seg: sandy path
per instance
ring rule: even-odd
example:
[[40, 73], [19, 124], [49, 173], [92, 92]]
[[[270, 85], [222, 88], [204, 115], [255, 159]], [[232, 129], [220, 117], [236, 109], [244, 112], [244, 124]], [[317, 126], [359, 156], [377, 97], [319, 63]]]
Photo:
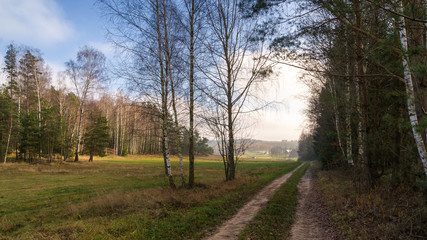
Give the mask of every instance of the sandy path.
[[247, 223], [248, 223], [252, 220], [257, 213], [268, 201], [283, 183], [285, 183], [290, 176], [300, 167], [304, 164], [302, 164], [297, 168], [281, 177], [275, 180], [267, 186], [262, 189], [255, 197], [237, 212], [232, 218], [228, 220], [222, 225], [210, 236], [205, 239], [212, 240], [223, 240], [236, 239]]
[[296, 217], [290, 233], [291, 237], [290, 239], [293, 240], [320, 239], [337, 239], [335, 234], [329, 223], [326, 211], [321, 202], [321, 198], [320, 194], [315, 187], [315, 182], [313, 179], [313, 172], [312, 167], [310, 167], [299, 183], [298, 188], [299, 195], [298, 198], [298, 205], [296, 211]]

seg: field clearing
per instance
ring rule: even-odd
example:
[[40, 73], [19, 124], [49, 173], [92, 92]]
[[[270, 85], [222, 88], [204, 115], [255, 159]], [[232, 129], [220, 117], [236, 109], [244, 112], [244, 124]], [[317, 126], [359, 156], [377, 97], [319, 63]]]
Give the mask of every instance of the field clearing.
[[[0, 239], [199, 239], [232, 214], [254, 194], [269, 182], [298, 166], [298, 162], [278, 160], [270, 161], [241, 161], [237, 168], [237, 180], [230, 182], [224, 182], [222, 162], [212, 157], [196, 159], [196, 176], [197, 187], [193, 189], [182, 188], [172, 191], [164, 174], [163, 159], [158, 156], [144, 156], [96, 158], [94, 163], [86, 163], [84, 155], [79, 163], [63, 163], [41, 164], [11, 163], [0, 165]], [[176, 184], [180, 186], [180, 177], [175, 175], [179, 172], [179, 163], [177, 158], [172, 158], [172, 166]], [[185, 161], [185, 174], [189, 171]]]
[[288, 155], [283, 154], [279, 155], [274, 155], [274, 156], [260, 152], [245, 152], [245, 153], [242, 157], [243, 160], [273, 160], [271, 161], [278, 160], [284, 160], [284, 159], [288, 160], [292, 160], [296, 161], [298, 159], [296, 158], [289, 158]]

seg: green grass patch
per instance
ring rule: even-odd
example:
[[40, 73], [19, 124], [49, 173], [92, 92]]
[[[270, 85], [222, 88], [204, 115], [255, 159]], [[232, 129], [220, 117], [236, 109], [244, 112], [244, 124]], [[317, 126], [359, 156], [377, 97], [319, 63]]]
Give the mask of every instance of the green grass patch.
[[[182, 188], [175, 190], [168, 188], [168, 181], [164, 174], [163, 160], [150, 158], [114, 158], [99, 160], [92, 163], [83, 162], [79, 163], [32, 164], [14, 163], [0, 165], [0, 239], [195, 239], [200, 238], [234, 213], [259, 190], [274, 179], [293, 169], [301, 163], [290, 161], [243, 161], [238, 164], [236, 181], [224, 182], [222, 162], [214, 159], [196, 159], [196, 176], [197, 187], [193, 189]], [[178, 161], [172, 160], [173, 173], [179, 173]], [[179, 185], [180, 177], [175, 175], [175, 182]], [[187, 162], [184, 173], [188, 172]]]
[[286, 239], [291, 226], [294, 220], [294, 216], [298, 200], [297, 198], [298, 194], [297, 186], [301, 178], [309, 167], [309, 164], [306, 164], [293, 173], [293, 174], [280, 188], [275, 194], [271, 200], [267, 203], [266, 207], [259, 212], [251, 223], [247, 225], [240, 235], [238, 239]]

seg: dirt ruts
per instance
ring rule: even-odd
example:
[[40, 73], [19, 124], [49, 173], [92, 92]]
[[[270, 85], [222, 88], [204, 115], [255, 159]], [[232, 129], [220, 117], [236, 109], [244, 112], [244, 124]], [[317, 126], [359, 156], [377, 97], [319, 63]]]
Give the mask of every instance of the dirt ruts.
[[286, 182], [289, 177], [302, 165], [301, 165], [290, 172], [279, 178], [275, 180], [267, 186], [262, 189], [255, 197], [237, 212], [232, 218], [228, 220], [223, 224], [210, 236], [205, 239], [212, 240], [226, 240], [237, 239], [239, 234], [248, 223], [253, 219], [260, 209], [262, 209], [264, 206], [279, 188], [282, 184]]
[[327, 212], [322, 203], [320, 194], [315, 186], [315, 181], [313, 178], [313, 167], [310, 167], [299, 183], [298, 186], [298, 205], [296, 211], [295, 220], [290, 232], [290, 240], [301, 240], [314, 239], [318, 240], [327, 239], [338, 239], [333, 229], [329, 224]]

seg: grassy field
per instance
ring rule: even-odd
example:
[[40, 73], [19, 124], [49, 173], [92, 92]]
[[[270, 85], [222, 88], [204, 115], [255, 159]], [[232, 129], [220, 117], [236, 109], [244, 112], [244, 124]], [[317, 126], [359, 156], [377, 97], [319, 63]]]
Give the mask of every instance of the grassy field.
[[[254, 194], [269, 182], [301, 164], [293, 161], [270, 161], [257, 159], [241, 161], [238, 166], [237, 180], [230, 182], [224, 182], [222, 163], [213, 157], [196, 160], [196, 177], [197, 187], [193, 189], [181, 188], [177, 190], [171, 190], [165, 177], [162, 159], [157, 156], [124, 157], [105, 157], [94, 162], [39, 164], [16, 163], [0, 164], [0, 239], [199, 239], [231, 215]], [[173, 173], [178, 173], [178, 159], [172, 159]], [[175, 181], [179, 185], [179, 177], [175, 175]]]
[[298, 159], [296, 158], [289, 158], [288, 155], [283, 154], [281, 155], [277, 155], [273, 156], [269, 154], [266, 154], [262, 152], [252, 152], [248, 151], [241, 157], [246, 160], [252, 159], [265, 160], [280, 160], [287, 159], [296, 161]]

